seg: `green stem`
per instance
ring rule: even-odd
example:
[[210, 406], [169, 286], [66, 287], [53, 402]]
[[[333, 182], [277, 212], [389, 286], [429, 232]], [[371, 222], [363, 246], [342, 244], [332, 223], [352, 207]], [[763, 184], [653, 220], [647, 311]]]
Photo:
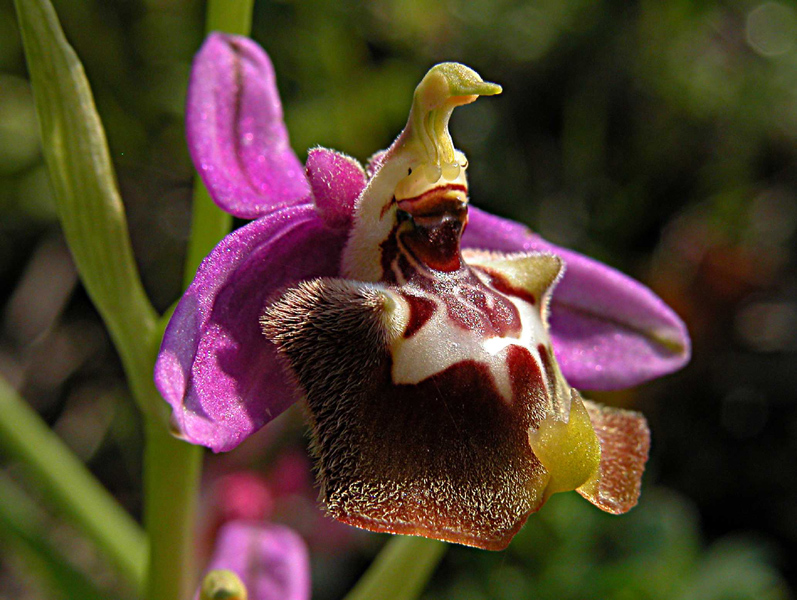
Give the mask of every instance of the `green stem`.
[[147, 440], [144, 465], [146, 497], [145, 502], [146, 528], [150, 536], [150, 567], [146, 598], [150, 600], [184, 600], [190, 597], [197, 584], [194, 562], [194, 532], [198, 485], [201, 473], [202, 449], [175, 438], [156, 422], [147, 426]]
[[141, 529], [38, 415], [4, 380], [0, 377], [0, 446], [13, 458], [22, 462], [46, 495], [51, 504], [77, 525], [112, 561], [126, 580], [137, 590], [143, 588], [147, 548], [146, 539]]
[[413, 600], [420, 595], [448, 547], [446, 543], [421, 537], [403, 536], [394, 536], [388, 542], [351, 592], [346, 596], [345, 600]]
[[251, 29], [254, 0], [209, 0], [206, 15], [206, 31], [209, 33], [213, 31], [221, 31], [227, 33], [241, 35], [250, 35]]
[[[194, 519], [196, 512], [196, 502], [202, 464], [202, 449], [173, 438], [155, 422], [146, 429], [145, 468], [145, 503], [146, 525], [151, 547], [147, 596], [147, 600], [182, 600], [189, 597], [196, 585], [194, 561]], [[194, 189], [191, 236], [189, 240], [184, 273], [184, 288], [190, 284], [201, 261], [231, 228], [233, 218], [216, 207], [198, 177]], [[221, 31], [248, 36], [251, 26], [253, 0], [209, 0], [207, 11], [207, 31]]]
[[193, 195], [193, 207], [191, 229], [192, 233], [188, 243], [183, 283], [183, 287], [187, 288], [192, 281], [201, 262], [219, 240], [230, 231], [233, 223], [232, 216], [221, 211], [213, 202], [201, 180], [197, 177], [195, 181]]

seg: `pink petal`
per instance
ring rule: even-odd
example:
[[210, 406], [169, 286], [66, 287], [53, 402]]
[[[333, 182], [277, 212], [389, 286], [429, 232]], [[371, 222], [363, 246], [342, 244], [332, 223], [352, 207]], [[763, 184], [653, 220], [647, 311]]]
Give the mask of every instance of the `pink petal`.
[[550, 251], [562, 257], [567, 267], [565, 275], [553, 292], [550, 323], [556, 357], [565, 376], [572, 386], [583, 389], [617, 389], [632, 386], [680, 369], [688, 362], [690, 355], [690, 340], [684, 323], [669, 307], [648, 288], [610, 267], [572, 251], [550, 244], [522, 225], [471, 207], [469, 223], [463, 238], [463, 246], [506, 252], [531, 251]]
[[287, 527], [276, 525], [258, 525], [243, 521], [235, 521], [227, 524], [220, 531], [213, 556], [207, 570], [228, 570], [236, 573], [247, 588], [249, 600], [309, 600], [311, 588], [308, 551], [301, 537]]
[[342, 153], [322, 148], [316, 148], [309, 151], [306, 167], [307, 175], [318, 212], [327, 225], [335, 229], [348, 229], [351, 223], [355, 201], [366, 185], [366, 174], [358, 161]]
[[245, 37], [213, 33], [207, 39], [195, 58], [190, 79], [186, 111], [186, 131], [189, 149], [195, 165], [215, 202], [224, 210], [242, 218], [256, 218], [278, 206], [298, 204], [308, 200], [309, 187], [301, 164], [290, 146], [272, 65], [266, 53], [255, 43]]
[[337, 276], [345, 233], [329, 230], [318, 217], [312, 204], [277, 210], [225, 237], [201, 265], [193, 282], [180, 301], [166, 330], [155, 370], [156, 386], [173, 408], [173, 421], [179, 432], [190, 442], [207, 446], [218, 452], [231, 449], [291, 405], [297, 398], [277, 359], [275, 348], [262, 334], [258, 320], [268, 299], [278, 290], [296, 282], [322, 276]]

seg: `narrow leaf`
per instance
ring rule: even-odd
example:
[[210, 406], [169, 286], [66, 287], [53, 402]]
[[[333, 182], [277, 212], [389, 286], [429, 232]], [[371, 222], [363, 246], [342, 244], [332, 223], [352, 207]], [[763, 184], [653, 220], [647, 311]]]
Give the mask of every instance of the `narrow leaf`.
[[44, 154], [55, 193], [58, 210], [66, 238], [85, 287], [101, 314], [120, 353], [134, 393], [146, 412], [153, 416], [164, 409], [151, 381], [154, 342], [157, 329], [156, 314], [144, 291], [133, 255], [124, 209], [118, 190], [104, 132], [83, 67], [65, 37], [53, 8], [48, 0], [15, 0], [40, 128]]
[[24, 556], [26, 565], [32, 570], [38, 581], [58, 592], [58, 597], [68, 600], [99, 600], [106, 597], [86, 575], [77, 569], [51, 541], [44, 514], [36, 507], [33, 500], [9, 478], [0, 472], [0, 539], [6, 542], [12, 551]]
[[103, 551], [132, 586], [140, 587], [143, 583], [147, 551], [145, 535], [135, 522], [37, 414], [4, 380], [0, 377], [0, 452], [23, 464], [26, 472], [36, 481], [49, 503], [73, 523]]

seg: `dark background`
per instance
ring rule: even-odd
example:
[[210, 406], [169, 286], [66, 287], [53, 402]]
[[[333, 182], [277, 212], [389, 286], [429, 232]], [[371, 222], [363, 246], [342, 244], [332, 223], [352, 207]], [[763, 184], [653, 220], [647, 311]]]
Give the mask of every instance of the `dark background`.
[[[625, 517], [604, 516], [572, 494], [556, 497], [530, 521], [507, 552], [496, 554], [461, 548], [451, 549], [429, 588], [428, 598], [684, 598], [788, 598], [797, 578], [797, 441], [797, 278], [794, 271], [797, 204], [797, 7], [785, 2], [544, 0], [540, 2], [381, 0], [373, 1], [256, 2], [252, 37], [267, 49], [275, 65], [293, 145], [302, 160], [315, 144], [340, 149], [362, 160], [389, 144], [404, 125], [414, 86], [433, 63], [448, 60], [463, 62], [504, 87], [504, 94], [457, 111], [451, 123], [456, 144], [468, 155], [472, 203], [526, 223], [551, 241], [585, 252], [647, 283], [686, 320], [693, 338], [694, 357], [687, 369], [634, 390], [587, 395], [646, 413], [653, 433], [653, 448], [640, 506]], [[0, 1], [0, 373], [14, 384], [125, 505], [141, 516], [141, 424], [128, 396], [117, 357], [74, 272], [56, 220], [11, 0]], [[160, 311], [178, 299], [188, 229], [192, 171], [184, 140], [183, 104], [191, 57], [203, 40], [204, 3], [186, 0], [54, 0], [65, 30], [86, 68], [108, 136], [145, 285]], [[323, 539], [311, 540], [316, 598], [338, 598], [350, 586], [384, 538], [326, 524], [316, 508], [306, 465], [301, 411], [294, 409], [230, 456], [207, 458], [203, 540], [210, 545], [220, 473], [246, 470], [276, 499], [262, 513]], [[10, 545], [0, 556], [0, 597], [55, 597]], [[87, 544], [53, 515], [45, 514], [74, 561], [113, 589], [113, 580]], [[15, 465], [5, 464], [5, 473], [36, 493]]]

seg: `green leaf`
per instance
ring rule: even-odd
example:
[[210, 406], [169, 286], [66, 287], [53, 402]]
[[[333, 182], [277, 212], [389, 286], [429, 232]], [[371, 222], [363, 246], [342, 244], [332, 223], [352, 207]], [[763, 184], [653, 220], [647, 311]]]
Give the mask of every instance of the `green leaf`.
[[83, 67], [65, 37], [53, 8], [48, 0], [15, 0], [40, 128], [45, 159], [55, 193], [58, 212], [66, 238], [85, 287], [105, 322], [123, 361], [133, 392], [142, 409], [150, 417], [165, 418], [165, 406], [152, 384], [152, 367], [157, 346], [157, 315], [146, 295], [134, 259], [123, 206], [118, 190], [104, 132]]
[[122, 576], [134, 587], [139, 588], [143, 586], [147, 554], [147, 543], [143, 531], [39, 416], [8, 384], [4, 379], [0, 378], [0, 451], [23, 464], [26, 472], [36, 481], [49, 504], [58, 510], [94, 542], [115, 565]]
[[33, 500], [9, 478], [0, 472], [0, 537], [5, 543], [2, 548], [11, 547], [15, 553], [24, 557], [26, 565], [46, 588], [50, 588], [60, 598], [67, 600], [101, 600], [106, 597], [89, 578], [68, 561], [61, 549], [56, 548], [50, 540], [50, 536], [45, 517], [35, 505]]

